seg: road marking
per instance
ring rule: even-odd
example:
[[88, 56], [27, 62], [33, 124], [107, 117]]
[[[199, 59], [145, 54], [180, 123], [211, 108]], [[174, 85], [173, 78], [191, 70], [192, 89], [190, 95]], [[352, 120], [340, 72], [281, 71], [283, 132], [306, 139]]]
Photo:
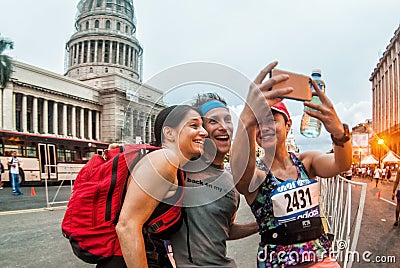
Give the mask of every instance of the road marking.
[[397, 206], [397, 204], [391, 201], [381, 197], [379, 199], [384, 201], [395, 206]]
[[56, 207], [46, 208], [30, 209], [22, 210], [8, 211], [0, 212], [0, 216], [5, 215], [13, 215], [18, 214], [31, 213], [47, 211], [52, 210], [59, 210], [64, 209], [67, 207], [65, 206], [58, 206]]

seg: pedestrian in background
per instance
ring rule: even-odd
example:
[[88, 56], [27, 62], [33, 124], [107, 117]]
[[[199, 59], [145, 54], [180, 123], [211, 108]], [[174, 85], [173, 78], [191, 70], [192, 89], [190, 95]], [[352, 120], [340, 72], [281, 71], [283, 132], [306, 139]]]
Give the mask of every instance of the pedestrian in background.
[[21, 164], [18, 158], [17, 159], [17, 155], [16, 151], [14, 151], [12, 152], [12, 156], [13, 157], [9, 158], [7, 165], [8, 164], [11, 176], [11, 179], [12, 193], [14, 196], [23, 195], [23, 194], [20, 189], [19, 172], [19, 167]]
[[378, 167], [374, 170], [374, 174], [373, 176], [376, 181], [376, 188], [378, 185], [378, 183], [382, 173], [382, 170]]
[[351, 168], [345, 172], [345, 178], [348, 180], [352, 180], [352, 168]]
[[3, 189], [2, 175], [4, 172], [5, 171], [4, 166], [0, 160], [0, 190]]
[[395, 221], [394, 226], [398, 226], [399, 222], [400, 206], [400, 187], [399, 183], [400, 179], [400, 169], [398, 170], [397, 171], [396, 180], [393, 186], [392, 199], [393, 201], [395, 196], [396, 196], [397, 200], [397, 202], [395, 214]]
[[392, 175], [391, 168], [389, 165], [387, 172], [387, 178], [386, 176], [387, 181], [390, 181], [391, 175]]

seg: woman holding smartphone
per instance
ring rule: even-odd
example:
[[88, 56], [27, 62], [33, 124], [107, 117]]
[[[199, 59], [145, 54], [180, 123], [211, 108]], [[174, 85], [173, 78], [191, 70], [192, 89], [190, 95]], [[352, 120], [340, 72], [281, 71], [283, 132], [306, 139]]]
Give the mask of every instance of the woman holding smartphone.
[[[233, 145], [231, 159], [231, 166], [234, 177], [237, 182], [236, 187], [240, 193], [244, 194], [247, 202], [250, 206], [259, 226], [259, 231], [261, 238], [257, 255], [258, 267], [288, 267], [293, 266], [316, 267], [339, 267], [336, 261], [330, 259], [330, 252], [331, 242], [325, 233], [320, 220], [318, 198], [319, 194], [317, 176], [325, 178], [334, 176], [345, 170], [349, 169], [352, 159], [352, 149], [348, 129], [339, 119], [332, 104], [327, 97], [319, 88], [315, 81], [311, 81], [321, 101], [321, 105], [305, 102], [303, 104], [317, 111], [306, 111], [311, 116], [315, 117], [320, 120], [331, 135], [335, 153], [329, 154], [318, 151], [308, 151], [297, 154], [286, 151], [286, 139], [292, 124], [289, 112], [279, 97], [292, 92], [292, 88], [269, 89], [288, 79], [288, 75], [276, 75], [265, 81], [266, 76], [278, 63], [274, 62], [266, 67], [257, 77], [250, 87], [245, 106], [241, 114], [237, 132]], [[257, 164], [255, 147], [256, 143], [264, 149], [265, 154]]]

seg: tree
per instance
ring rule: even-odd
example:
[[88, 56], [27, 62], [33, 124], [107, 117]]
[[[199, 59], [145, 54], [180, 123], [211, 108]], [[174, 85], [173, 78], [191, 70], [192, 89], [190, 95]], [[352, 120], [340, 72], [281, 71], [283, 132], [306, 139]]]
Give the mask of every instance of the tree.
[[12, 67], [12, 61], [10, 56], [3, 54], [5, 50], [9, 49], [13, 49], [14, 44], [11, 40], [4, 38], [0, 36], [0, 88], [5, 88], [6, 85], [10, 79], [12, 72], [13, 72]]

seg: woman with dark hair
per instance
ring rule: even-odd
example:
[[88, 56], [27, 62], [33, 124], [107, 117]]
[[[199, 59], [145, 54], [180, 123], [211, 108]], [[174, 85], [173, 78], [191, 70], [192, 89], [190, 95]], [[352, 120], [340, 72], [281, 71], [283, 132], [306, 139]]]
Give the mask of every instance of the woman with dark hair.
[[158, 263], [159, 259], [154, 261], [153, 257], [166, 254], [162, 252], [164, 245], [160, 245], [161, 249], [154, 244], [154, 254], [150, 254], [146, 244], [143, 229], [146, 223], [161, 205], [171, 202], [181, 189], [178, 185], [178, 178], [179, 168], [185, 164], [191, 159], [200, 156], [203, 152], [204, 141], [207, 133], [202, 126], [202, 120], [198, 111], [193, 107], [186, 105], [170, 106], [161, 111], [156, 119], [154, 130], [157, 144], [163, 148], [146, 155], [136, 165], [129, 180], [125, 199], [116, 228], [123, 255], [119, 264], [109, 265], [104, 267], [173, 267], [167, 262], [162, 264]]
[[[337, 115], [332, 103], [313, 79], [312, 84], [322, 104], [304, 102], [305, 106], [316, 110], [307, 110], [307, 114], [320, 120], [331, 135], [333, 146], [333, 153], [327, 154], [321, 151], [307, 151], [295, 154], [287, 151], [286, 142], [292, 123], [289, 113], [281, 97], [292, 91], [293, 87], [270, 90], [274, 85], [286, 80], [290, 77], [283, 75], [273, 76], [269, 79], [265, 79], [267, 74], [278, 64], [274, 62], [261, 71], [250, 87], [245, 107], [241, 114], [237, 133], [233, 145], [231, 159], [234, 178], [238, 181], [236, 187], [240, 193], [245, 195], [246, 201], [250, 206], [259, 226], [260, 240], [257, 258], [258, 267], [287, 267], [291, 266], [312, 267], [340, 267], [336, 261], [330, 258], [331, 242], [323, 227], [320, 215], [319, 204], [319, 191], [317, 177], [328, 178], [350, 168], [352, 159], [352, 149], [349, 130], [348, 126], [342, 123]], [[265, 155], [256, 162], [256, 143], [265, 150]]]

